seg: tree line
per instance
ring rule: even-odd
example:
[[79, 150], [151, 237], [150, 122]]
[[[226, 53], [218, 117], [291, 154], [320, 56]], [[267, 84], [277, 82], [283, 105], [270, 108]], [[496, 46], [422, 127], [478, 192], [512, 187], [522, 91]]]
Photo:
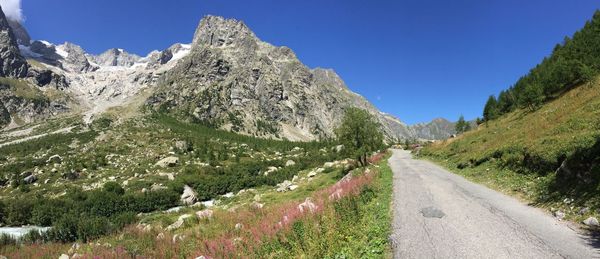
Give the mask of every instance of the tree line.
[[557, 97], [561, 94], [575, 86], [592, 81], [600, 71], [600, 11], [596, 11], [592, 19], [586, 22], [585, 26], [574, 34], [572, 38], [566, 37], [561, 44], [557, 44], [553, 50], [552, 54], [531, 70], [508, 89], [500, 92], [497, 97], [493, 95], [488, 98], [483, 111], [483, 116], [485, 121], [493, 120], [518, 108], [533, 110], [537, 109], [543, 103]]

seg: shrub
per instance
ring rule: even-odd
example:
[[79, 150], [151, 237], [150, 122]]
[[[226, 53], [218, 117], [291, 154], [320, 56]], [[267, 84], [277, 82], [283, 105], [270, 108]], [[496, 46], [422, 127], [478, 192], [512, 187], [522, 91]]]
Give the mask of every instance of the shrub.
[[133, 223], [137, 220], [136, 214], [133, 212], [126, 212], [117, 215], [113, 217], [111, 221], [114, 227], [114, 229], [121, 229], [124, 227]]
[[60, 216], [64, 214], [68, 211], [66, 203], [62, 200], [53, 199], [49, 200], [42, 200], [36, 203], [33, 208], [31, 214], [31, 222], [36, 225], [43, 226], [51, 226]]
[[75, 215], [69, 214], [65, 214], [55, 223], [51, 229], [46, 232], [46, 239], [48, 240], [62, 242], [72, 242], [77, 240], [78, 221], [79, 219]]
[[5, 209], [5, 216], [4, 220], [7, 225], [16, 226], [21, 225], [25, 225], [30, 223], [31, 214], [32, 210], [32, 203], [25, 199], [19, 199], [17, 200], [13, 200], [8, 203]]
[[116, 194], [111, 192], [99, 191], [94, 191], [88, 195], [88, 199], [85, 201], [84, 208], [86, 212], [90, 215], [109, 217], [119, 212], [123, 211], [123, 200], [120, 196]]
[[77, 233], [76, 231], [77, 238], [85, 242], [99, 237], [110, 232], [111, 230], [111, 225], [106, 217], [92, 217], [90, 218], [84, 218], [79, 221], [77, 225]]
[[114, 193], [118, 195], [122, 195], [126, 192], [125, 191], [121, 186], [121, 185], [116, 182], [112, 181], [113, 182], [106, 182], [103, 186], [103, 190], [106, 192]]

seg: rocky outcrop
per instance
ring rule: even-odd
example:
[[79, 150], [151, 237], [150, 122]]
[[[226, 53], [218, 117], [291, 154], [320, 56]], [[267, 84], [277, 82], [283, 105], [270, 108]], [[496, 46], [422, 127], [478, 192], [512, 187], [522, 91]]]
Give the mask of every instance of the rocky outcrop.
[[156, 92], [147, 102], [149, 106], [186, 114], [190, 120], [202, 122], [252, 135], [265, 136], [278, 136], [296, 140], [307, 140], [333, 136], [333, 129], [340, 122], [347, 107], [358, 107], [368, 110], [380, 121], [387, 136], [395, 138], [405, 136], [402, 131], [396, 129], [407, 127], [396, 121], [389, 120], [364, 98], [348, 89], [341, 78], [333, 70], [323, 69], [310, 69], [299, 61], [293, 51], [286, 47], [276, 47], [259, 40], [253, 32], [241, 21], [208, 15], [201, 21], [195, 34], [190, 53], [172, 69], [166, 73]]
[[1, 101], [0, 104], [0, 128], [9, 124], [11, 120], [10, 114], [7, 109]]
[[184, 188], [183, 192], [180, 198], [181, 203], [185, 205], [190, 205], [194, 204], [197, 200], [197, 194], [194, 189], [187, 185], [185, 185]]
[[432, 139], [430, 140], [439, 139], [445, 139], [450, 137], [451, 135], [456, 133], [455, 128], [455, 123], [454, 123], [442, 118], [437, 118], [428, 123], [422, 123], [413, 125], [409, 128], [415, 133], [413, 133], [416, 138], [425, 139]]
[[50, 87], [55, 89], [62, 90], [68, 88], [68, 83], [66, 77], [63, 75], [55, 73], [51, 70], [31, 67], [28, 72], [28, 77], [32, 78], [36, 85], [42, 87]]
[[10, 26], [16, 38], [17, 44], [26, 46], [30, 46], [31, 38], [27, 31], [22, 25], [20, 22], [9, 19], [8, 20], [9, 26]]
[[25, 59], [21, 56], [15, 35], [13, 33], [8, 20], [0, 8], [0, 77], [9, 77], [22, 78], [27, 76], [28, 65]]
[[114, 49], [110, 49], [99, 55], [94, 57], [95, 63], [101, 66], [112, 66], [129, 67], [136, 63], [136, 62], [142, 58], [134, 54], [130, 54], [122, 49], [112, 48]]
[[80, 46], [67, 42], [57, 47], [64, 56], [62, 57], [64, 61], [62, 63], [64, 68], [70, 71], [75, 72], [90, 72], [98, 69], [98, 67], [91, 64], [87, 54]]

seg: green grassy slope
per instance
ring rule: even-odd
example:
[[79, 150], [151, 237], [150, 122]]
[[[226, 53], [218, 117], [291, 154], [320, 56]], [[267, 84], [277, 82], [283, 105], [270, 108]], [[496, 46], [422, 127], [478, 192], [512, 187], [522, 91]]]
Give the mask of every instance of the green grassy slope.
[[[540, 206], [566, 211], [568, 216], [578, 220], [590, 214], [597, 214], [600, 204], [600, 84], [596, 82], [582, 85], [545, 104], [540, 108], [534, 111], [519, 109], [482, 125], [477, 129], [453, 139], [436, 143], [422, 150], [421, 155], [441, 163], [470, 179], [509, 193], [515, 194]], [[589, 207], [589, 211], [580, 216], [579, 209]], [[564, 170], [556, 170], [564, 163]]]

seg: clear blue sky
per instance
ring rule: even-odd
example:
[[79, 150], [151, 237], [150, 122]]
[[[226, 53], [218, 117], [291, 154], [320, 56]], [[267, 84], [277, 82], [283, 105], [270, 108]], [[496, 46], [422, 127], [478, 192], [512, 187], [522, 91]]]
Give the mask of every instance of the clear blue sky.
[[72, 0], [24, 0], [23, 13], [26, 18], [25, 25], [34, 39], [43, 39], [57, 43], [69, 41], [80, 45], [90, 52], [99, 53], [108, 48], [118, 47], [143, 56], [153, 49], [163, 49], [177, 42], [190, 42], [199, 19], [208, 13], [243, 20], [261, 39], [276, 45], [284, 45], [293, 49], [301, 60], [310, 67], [328, 67], [336, 70], [352, 90], [365, 96], [381, 110], [395, 115], [409, 124], [428, 121], [439, 116], [454, 120], [462, 113], [469, 120], [481, 115], [482, 107], [488, 96], [508, 87], [549, 53], [557, 43], [583, 26], [600, 4], [597, 0], [451, 0], [409, 0], [405, 1], [323, 0], [284, 1], [278, 0], [180, 0], [174, 1], [142, 0], [108, 0], [94, 1]]

